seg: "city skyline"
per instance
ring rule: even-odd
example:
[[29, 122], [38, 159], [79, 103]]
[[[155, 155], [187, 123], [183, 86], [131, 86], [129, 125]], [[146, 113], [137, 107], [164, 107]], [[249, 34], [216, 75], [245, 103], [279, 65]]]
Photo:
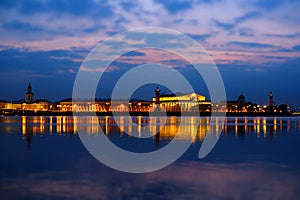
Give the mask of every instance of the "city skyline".
[[30, 82], [25, 93], [25, 98], [13, 101], [0, 100], [0, 112], [4, 115], [55, 115], [59, 114], [66, 115], [73, 113], [89, 114], [94, 113], [98, 115], [110, 115], [115, 112], [123, 115], [130, 112], [133, 115], [147, 115], [151, 113], [159, 114], [164, 113], [171, 116], [174, 115], [176, 116], [180, 114], [197, 115], [210, 115], [214, 113], [225, 113], [231, 115], [237, 115], [280, 116], [284, 116], [299, 115], [296, 108], [295, 110], [285, 103], [279, 104], [274, 103], [274, 97], [271, 91], [268, 96], [269, 98], [268, 104], [264, 104], [260, 105], [255, 102], [246, 100], [246, 97], [242, 94], [235, 100], [229, 100], [217, 102], [213, 102], [205, 96], [202, 95], [195, 92], [187, 93], [182, 93], [178, 92], [174, 93], [162, 94], [162, 91], [158, 86], [153, 92], [152, 100], [135, 98], [123, 99], [113, 98], [77, 99], [72, 98], [64, 99], [54, 102], [44, 99], [35, 99], [33, 89]]
[[[37, 95], [39, 97], [35, 98], [35, 93], [33, 93], [32, 85], [30, 81], [27, 86], [27, 90], [28, 91], [24, 92], [23, 96], [18, 99], [0, 99], [0, 101], [5, 101], [9, 102], [9, 101], [13, 102], [24, 101], [24, 103], [32, 103], [36, 101], [50, 101], [50, 103], [51, 99], [42, 98]], [[179, 97], [183, 95], [187, 95], [192, 93], [186, 92], [180, 92], [178, 91], [174, 93], [166, 88], [165, 89], [165, 90], [163, 94], [161, 94], [161, 98], [172, 96], [174, 95]], [[121, 100], [132, 100], [137, 101], [135, 100], [144, 101], [151, 101], [155, 102], [155, 94], [156, 90], [153, 91], [155, 92], [151, 91], [149, 95], [150, 95], [150, 98], [134, 98], [134, 96], [133, 96], [129, 99], [118, 99]], [[228, 102], [234, 101], [239, 99], [241, 96], [245, 99], [246, 98], [243, 93], [240, 94], [235, 97], [237, 98], [231, 99], [227, 99]], [[265, 99], [265, 104], [262, 105], [268, 105], [270, 100], [270, 94], [274, 95], [273, 94], [272, 92], [269, 93], [264, 96], [269, 97]], [[68, 98], [62, 99], [58, 99], [58, 101], [72, 100], [72, 96]], [[112, 98], [98, 98], [96, 95], [95, 100], [100, 99], [106, 100], [110, 100]], [[90, 99], [81, 99], [85, 101]], [[205, 99], [208, 97], [201, 96]], [[198, 95], [202, 96], [201, 95], [202, 94], [197, 94]], [[207, 100], [210, 101], [209, 97]], [[160, 87], [156, 87], [157, 89]], [[118, 100], [116, 99], [115, 99], [113, 100]], [[55, 102], [56, 101], [52, 101], [53, 102]], [[284, 104], [284, 102], [281, 103]], [[273, 105], [278, 105], [276, 104], [275, 104]]]
[[[135, 2], [121, 1], [111, 2], [90, 0], [79, 4], [62, 1], [14, 1], [1, 1], [0, 10], [2, 17], [0, 29], [1, 40], [0, 49], [1, 80], [0, 87], [2, 92], [0, 99], [13, 100], [23, 98], [28, 82], [33, 84], [37, 99], [45, 98], [54, 101], [71, 97], [74, 79], [82, 61], [99, 41], [103, 41], [110, 36], [125, 30], [147, 26], [155, 26], [173, 29], [187, 34], [205, 48], [215, 61], [223, 78], [228, 100], [236, 99], [240, 94], [244, 94], [249, 100], [265, 105], [267, 101], [267, 95], [271, 90], [276, 97], [275, 103], [279, 105], [283, 103], [299, 108], [300, 104], [299, 80], [300, 44], [299, 14], [295, 9], [300, 6], [298, 1], [284, 1], [274, 0], [265, 2], [257, 1], [250, 2], [243, 0], [235, 1], [221, 0], [199, 1], [139, 1]], [[164, 59], [161, 52], [142, 50], [125, 55], [116, 62], [107, 73], [111, 78], [106, 80], [109, 85], [119, 78], [122, 71], [142, 63], [153, 61], [173, 66], [187, 77], [192, 82], [196, 92], [208, 96], [205, 86], [194, 75], [188, 64], [179, 59]], [[153, 95], [149, 85], [140, 90], [139, 96], [145, 96], [148, 100]], [[98, 96], [109, 96], [110, 86]]]

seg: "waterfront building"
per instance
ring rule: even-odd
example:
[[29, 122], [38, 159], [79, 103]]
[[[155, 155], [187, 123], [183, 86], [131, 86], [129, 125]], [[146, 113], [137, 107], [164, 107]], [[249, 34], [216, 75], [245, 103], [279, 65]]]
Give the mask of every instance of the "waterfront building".
[[[192, 112], [196, 111], [205, 112], [210, 112], [211, 107], [211, 103], [210, 101], [206, 101], [206, 97], [202, 95], [193, 92], [193, 93], [184, 94], [180, 93], [161, 95], [159, 97], [159, 105], [161, 109], [167, 112]], [[157, 99], [157, 95], [153, 99], [153, 103], [154, 101], [157, 105], [158, 104]]]
[[12, 107], [12, 103], [10, 102], [4, 101], [0, 101], [0, 109], [11, 109]]
[[130, 102], [122, 100], [117, 100], [109, 101], [111, 100], [94, 101], [96, 102], [88, 101], [74, 101], [73, 103], [71, 99], [67, 100], [65, 100], [60, 102], [58, 106], [59, 111], [64, 112], [104, 112], [102, 113], [109, 112], [148, 112], [152, 110], [153, 104], [152, 102], [142, 101]]
[[32, 91], [32, 88], [31, 83], [29, 83], [27, 88], [27, 92], [25, 94], [25, 98], [26, 99], [22, 100], [7, 102], [1, 102], [0, 105], [0, 109], [3, 110], [9, 111], [10, 110], [15, 110], [32, 111], [36, 112], [41, 111], [48, 111], [52, 108], [52, 104], [49, 104], [49, 102], [45, 100], [34, 100], [34, 95]]
[[227, 101], [226, 112], [240, 112], [244, 113], [249, 112], [259, 112], [260, 110], [260, 105], [254, 103], [248, 102], [246, 102], [246, 99], [244, 95], [242, 93], [238, 98], [237, 100], [233, 101]]
[[269, 105], [261, 106], [255, 103], [247, 102], [245, 97], [242, 93], [237, 100], [216, 103], [212, 103], [206, 99], [206, 97], [200, 94], [194, 93], [196, 92], [185, 94], [181, 93], [169, 94], [165, 94], [161, 95], [161, 90], [157, 87], [154, 91], [155, 95], [152, 99], [152, 101], [134, 100], [122, 100], [96, 99], [95, 101], [89, 100], [77, 100], [67, 99], [57, 102], [52, 103], [45, 100], [35, 100], [31, 84], [29, 82], [25, 95], [25, 99], [21, 100], [8, 102], [9, 101], [0, 101], [0, 109], [2, 114], [24, 114], [24, 111], [30, 111], [27, 113], [36, 112], [84, 112], [93, 112], [104, 113], [119, 112], [144, 113], [158, 111], [173, 113], [188, 112], [196, 112], [200, 111], [202, 113], [216, 112], [239, 113], [254, 113], [258, 112], [275, 113], [289, 113], [290, 111], [288, 106], [284, 104], [277, 106], [273, 101], [273, 93], [269, 92]]

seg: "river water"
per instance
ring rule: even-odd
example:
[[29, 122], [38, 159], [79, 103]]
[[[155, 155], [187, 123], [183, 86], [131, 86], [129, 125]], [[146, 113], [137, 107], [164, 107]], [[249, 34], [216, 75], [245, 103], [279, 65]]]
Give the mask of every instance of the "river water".
[[[222, 119], [203, 117], [188, 117], [184, 118], [174, 117], [161, 118], [143, 117], [53, 117], [38, 116], [34, 117], [27, 117], [1, 116], [0, 121], [0, 199], [168, 199], [299, 199], [300, 195], [300, 117], [230, 117], [226, 119], [221, 127], [212, 125]], [[132, 152], [141, 153], [155, 151], [168, 145], [177, 134], [176, 140], [190, 141], [190, 147], [179, 159], [170, 165], [160, 170], [148, 173], [136, 174], [121, 172], [104, 165], [92, 156], [86, 149], [79, 136], [83, 131], [89, 139], [96, 140], [102, 134], [119, 147]], [[204, 159], [198, 159], [199, 150], [205, 137], [211, 131], [220, 132], [220, 137], [216, 145]]]

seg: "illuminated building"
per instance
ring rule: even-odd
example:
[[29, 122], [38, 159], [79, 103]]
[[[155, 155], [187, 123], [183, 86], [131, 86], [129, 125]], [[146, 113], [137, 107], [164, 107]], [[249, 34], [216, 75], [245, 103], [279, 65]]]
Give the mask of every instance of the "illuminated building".
[[[159, 99], [160, 103], [175, 101], [179, 101], [196, 102], [194, 101], [200, 102], [204, 102], [206, 98], [203, 96], [195, 93], [183, 94], [177, 93], [179, 94], [175, 94], [161, 95]], [[153, 102], [154, 101], [157, 99], [153, 98]]]
[[129, 112], [143, 115], [143, 113], [158, 111], [167, 112], [171, 114], [173, 113], [188, 112], [194, 113], [199, 112], [203, 113], [218, 112], [236, 113], [237, 114], [246, 113], [244, 114], [253, 113], [257, 114], [262, 113], [274, 113], [291, 114], [288, 106], [284, 104], [278, 106], [273, 103], [273, 94], [269, 92], [269, 106], [267, 105], [262, 106], [246, 101], [244, 95], [240, 95], [237, 100], [215, 103], [208, 102], [205, 96], [195, 93], [184, 94], [180, 93], [161, 95], [161, 91], [158, 87], [154, 90], [155, 94], [151, 101], [135, 100], [129, 101], [124, 100], [96, 99], [95, 101], [87, 100], [77, 100], [67, 99], [63, 100], [58, 103], [52, 103], [45, 100], [34, 100], [34, 96], [31, 84], [29, 83], [24, 100], [12, 101], [11, 102], [5, 101], [0, 101], [0, 110], [1, 114], [5, 114], [21, 115], [34, 113], [43, 114], [49, 114], [57, 112], [67, 113], [70, 112], [78, 112], [87, 113], [91, 112], [104, 113], [108, 113], [115, 112], [120, 113]]
[[[205, 96], [199, 95], [201, 94], [194, 93], [184, 94], [178, 93], [176, 94], [160, 95], [159, 100], [159, 105], [161, 109], [167, 112], [192, 112], [196, 111], [205, 112], [210, 112], [211, 106], [211, 102], [207, 101], [206, 100]], [[154, 101], [157, 105], [157, 94], [155, 98], [153, 98], [153, 103]]]
[[67, 100], [65, 101], [61, 101], [57, 107], [58, 107], [59, 111], [64, 112], [98, 112], [102, 113], [109, 112], [149, 112], [150, 109], [151, 111], [152, 105], [153, 107], [152, 102], [138, 101], [140, 102], [131, 102], [119, 100], [109, 101], [98, 101], [94, 102], [88, 101], [76, 101], [72, 102], [71, 100]]
[[241, 113], [252, 112], [259, 112], [260, 106], [257, 104], [255, 104], [250, 102], [246, 102], [245, 97], [243, 94], [241, 94], [236, 101], [227, 101], [227, 107], [226, 112], [231, 113], [235, 113], [237, 112]]
[[4, 109], [2, 110], [7, 109], [12, 109], [13, 105], [11, 102], [10, 102], [2, 101], [4, 102], [0, 102], [0, 109]]
[[4, 102], [0, 103], [0, 109], [7, 111], [13, 110], [32, 111], [36, 112], [41, 111], [49, 111], [50, 107], [48, 102], [44, 100], [34, 100], [33, 96], [32, 87], [30, 83], [29, 84], [27, 88], [27, 92], [25, 94], [25, 100], [21, 100], [10, 102]]
[[163, 111], [170, 112], [191, 112], [200, 110], [201, 111], [210, 112], [211, 103], [203, 96], [195, 93], [185, 94], [180, 94], [160, 95], [160, 90], [157, 88], [155, 91], [156, 96], [153, 99], [153, 101], [125, 101], [119, 100], [107, 101], [94, 101], [96, 102], [88, 101], [76, 101], [72, 102], [72, 99], [68, 99], [60, 102], [58, 106], [59, 111], [64, 112], [126, 112], [152, 112], [156, 110], [154, 109], [159, 109]]
[[[22, 110], [35, 111], [33, 112], [42, 111], [48, 111], [49, 109], [49, 104], [48, 102], [44, 100], [45, 101], [38, 100], [34, 100], [34, 95], [32, 91], [32, 87], [30, 82], [27, 88], [27, 92], [25, 94], [25, 101], [22, 103], [21, 108]], [[19, 107], [15, 109], [19, 109]]]

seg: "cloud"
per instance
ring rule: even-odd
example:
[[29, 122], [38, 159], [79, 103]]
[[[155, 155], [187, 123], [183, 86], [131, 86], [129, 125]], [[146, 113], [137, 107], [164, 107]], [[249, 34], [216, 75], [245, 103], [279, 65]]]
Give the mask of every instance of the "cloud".
[[[215, 19], [214, 22], [215, 25], [220, 28], [227, 31], [233, 29], [240, 24], [241, 24], [251, 19], [255, 19], [260, 17], [263, 15], [259, 12], [255, 11], [251, 12], [249, 12], [241, 16], [234, 18], [232, 23], [228, 23], [222, 22], [218, 20]], [[244, 30], [247, 29], [249, 30], [251, 28], [243, 28]], [[244, 34], [244, 36], [249, 36], [246, 34]], [[245, 33], [245, 31], [242, 32]]]
[[294, 52], [292, 49], [282, 48], [278, 50], [276, 50], [276, 52], [289, 53]]
[[218, 3], [224, 0], [197, 0], [196, 2], [197, 4], [201, 4], [206, 3], [207, 4]]
[[110, 72], [115, 71], [120, 69], [119, 67], [115, 66], [110, 66], [106, 68], [101, 67], [97, 67], [91, 68], [92, 67], [81, 66], [80, 69], [80, 71], [85, 72]]
[[300, 52], [300, 44], [298, 45], [296, 45], [289, 49], [285, 48], [280, 48], [282, 49], [277, 50], [277, 52]]
[[41, 74], [46, 74], [50, 73], [54, 75], [54, 71], [62, 70], [69, 71], [69, 69], [79, 68], [80, 63], [79, 59], [82, 59], [82, 56], [78, 53], [65, 50], [40, 51], [30, 52], [32, 51], [17, 49], [6, 49], [1, 51], [0, 52], [0, 61], [1, 67], [0, 72], [12, 72], [20, 70], [24, 70], [28, 71], [37, 72]]
[[87, 0], [83, 1], [79, 0], [71, 0], [73, 1], [65, 0], [46, 0], [42, 1], [36, 0], [29, 0], [25, 1], [19, 1], [16, 3], [9, 3], [5, 0], [2, 4], [8, 8], [17, 8], [17, 11], [23, 15], [30, 16], [38, 14], [52, 13], [56, 17], [63, 14], [67, 14], [75, 16], [103, 17], [105, 18], [110, 17], [114, 15], [112, 7], [108, 5], [106, 1], [102, 0], [95, 1], [91, 0]]
[[199, 41], [203, 41], [209, 38], [214, 36], [216, 33], [210, 33], [206, 34], [186, 34], [195, 40]]
[[255, 11], [247, 13], [246, 14], [236, 18], [235, 21], [237, 23], [242, 23], [250, 19], [257, 19], [257, 18], [262, 16], [263, 15], [259, 12]]
[[254, 35], [255, 37], [254, 32], [252, 29], [248, 28], [242, 28], [238, 30], [240, 36], [249, 37], [253, 37]]
[[175, 0], [177, 1], [169, 0], [163, 0], [165, 1], [158, 0], [154, 0], [154, 2], [155, 2], [162, 5], [169, 13], [174, 14], [186, 11], [192, 8], [193, 6], [193, 1], [191, 0]]
[[106, 28], [108, 28], [104, 25], [98, 24], [100, 25], [96, 25], [83, 29], [83, 32], [88, 33], [88, 34], [97, 32], [102, 29], [103, 30]]
[[48, 10], [47, 7], [46, 2], [44, 2], [36, 0], [29, 0], [25, 2], [20, 1], [20, 5], [18, 9], [18, 11], [24, 15], [32, 15], [38, 13], [46, 12]]
[[125, 2], [121, 2], [120, 4], [122, 8], [126, 11], [130, 11], [131, 10], [138, 5], [137, 4], [137, 3], [133, 1], [123, 1]]
[[296, 45], [292, 47], [292, 50], [300, 52], [300, 44], [298, 45]]
[[217, 20], [214, 20], [214, 24], [218, 27], [224, 30], [229, 30], [233, 29], [236, 25], [232, 23], [224, 23]]
[[[249, 12], [241, 16], [234, 18], [232, 23], [228, 23], [222, 22], [218, 20], [215, 19], [214, 22], [215, 26], [216, 26], [226, 31], [230, 31], [236, 27], [240, 24], [241, 24], [251, 19], [254, 19], [262, 16], [262, 14], [256, 11], [252, 11], [254, 12]], [[249, 32], [251, 31], [253, 32], [253, 30], [249, 28], [241, 28], [239, 31], [240, 35], [243, 36], [254, 36], [252, 35], [254, 34]]]
[[[239, 57], [234, 60], [228, 61], [228, 59], [226, 63], [217, 63], [220, 68], [225, 69], [231, 69], [228, 71], [235, 71], [233, 70], [243, 71], [245, 70], [250, 71], [254, 70], [258, 68], [262, 69], [261, 71], [269, 72], [270, 73], [274, 73], [279, 72], [288, 75], [292, 70], [295, 74], [296, 72], [300, 72], [300, 68], [298, 67], [297, 66], [300, 61], [300, 58], [296, 58], [292, 57], [276, 55], [258, 55], [256, 56], [244, 55], [249, 57], [249, 60], [243, 60], [242, 56]], [[258, 64], [256, 63], [257, 59], [258, 60], [262, 61]], [[218, 62], [218, 60], [215, 61]]]
[[284, 60], [288, 59], [288, 57], [280, 56], [274, 56], [266, 55], [262, 55], [259, 57], [270, 59]]
[[127, 56], [132, 57], [133, 56], [134, 57], [139, 56], [143, 56], [147, 55], [143, 52], [135, 51], [131, 51], [127, 53], [122, 56]]
[[294, 2], [298, 0], [270, 0], [266, 1], [257, 0], [249, 2], [254, 5], [256, 7], [266, 10], [271, 10], [275, 9], [283, 4], [284, 4], [288, 2]]
[[237, 41], [234, 41], [230, 42], [226, 45], [232, 46], [246, 48], [254, 49], [261, 48], [265, 49], [266, 48], [273, 48], [276, 46], [269, 44], [260, 43], [254, 42], [243, 42]]
[[300, 37], [300, 33], [298, 31], [297, 33], [287, 34], [265, 34], [266, 37], [270, 37], [281, 38], [286, 38], [291, 39]]
[[167, 60], [160, 61], [162, 62], [160, 63], [165, 64], [173, 68], [179, 69], [184, 68], [185, 68], [193, 66], [185, 60], [181, 59], [171, 59]]
[[30, 24], [30, 23], [18, 21], [9, 21], [11, 22], [4, 23], [2, 26], [4, 29], [15, 30], [26, 32], [39, 32], [43, 30], [41, 27]]
[[137, 43], [135, 46], [138, 48], [141, 46], [145, 46], [145, 44], [149, 46], [153, 46], [154, 45], [159, 44], [160, 47], [165, 48], [185, 48], [185, 46], [183, 42], [177, 41], [175, 41], [179, 39], [179, 36], [175, 34], [163, 33], [165, 32], [159, 33], [151, 33], [140, 31], [142, 32], [135, 32], [128, 34], [124, 37], [124, 40], [128, 42], [132, 41], [139, 42], [143, 42], [144, 44], [140, 45], [142, 44]]

